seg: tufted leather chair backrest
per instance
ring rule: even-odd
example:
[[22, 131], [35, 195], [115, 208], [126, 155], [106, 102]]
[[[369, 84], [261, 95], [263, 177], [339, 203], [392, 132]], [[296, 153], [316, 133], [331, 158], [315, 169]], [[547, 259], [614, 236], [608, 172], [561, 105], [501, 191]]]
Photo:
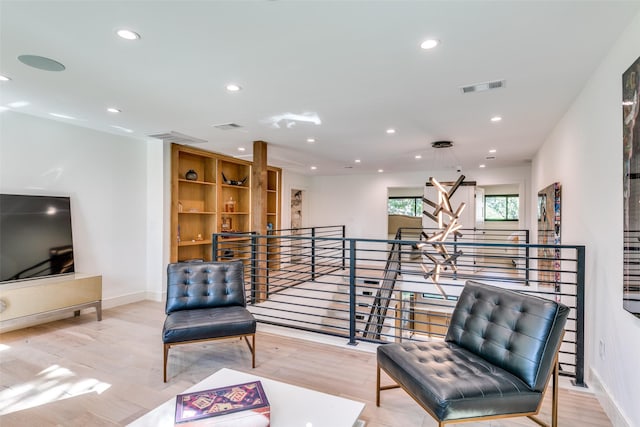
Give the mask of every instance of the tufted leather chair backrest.
[[445, 340], [456, 344], [519, 377], [533, 390], [542, 391], [552, 370], [556, 352], [560, 345], [569, 309], [565, 305], [546, 299], [475, 282], [467, 281], [453, 313]]
[[181, 262], [167, 265], [167, 298], [165, 311], [168, 314], [174, 311], [229, 306], [246, 306], [244, 286], [244, 266], [241, 260], [226, 262]]

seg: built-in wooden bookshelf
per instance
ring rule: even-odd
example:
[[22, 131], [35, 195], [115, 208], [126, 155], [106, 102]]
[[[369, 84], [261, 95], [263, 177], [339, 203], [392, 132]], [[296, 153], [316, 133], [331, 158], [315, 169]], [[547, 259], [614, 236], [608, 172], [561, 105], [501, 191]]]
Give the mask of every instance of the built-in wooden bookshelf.
[[[212, 260], [212, 233], [238, 233], [238, 237], [230, 237], [220, 240], [217, 257], [221, 259], [248, 259], [250, 254], [248, 246], [252, 223], [251, 174], [252, 163], [247, 161], [183, 145], [172, 144], [171, 176], [171, 262], [194, 260]], [[266, 222], [272, 224], [272, 229], [280, 229], [280, 206], [281, 172], [279, 168], [269, 167], [266, 195], [268, 208]]]

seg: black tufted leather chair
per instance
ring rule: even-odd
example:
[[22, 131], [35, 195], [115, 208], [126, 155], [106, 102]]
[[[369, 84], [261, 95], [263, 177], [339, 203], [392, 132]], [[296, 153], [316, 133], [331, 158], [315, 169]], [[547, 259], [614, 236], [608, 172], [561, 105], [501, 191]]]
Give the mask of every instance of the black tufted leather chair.
[[[252, 353], [252, 367], [255, 367], [255, 343], [256, 321], [252, 314], [247, 310], [244, 287], [244, 267], [241, 260], [228, 262], [185, 262], [170, 264], [167, 269], [167, 285], [166, 317], [162, 335], [164, 346], [164, 379], [166, 383], [168, 352], [171, 346], [182, 344], [233, 337], [243, 337]], [[251, 344], [248, 337], [252, 338]]]
[[[565, 305], [545, 299], [475, 282], [469, 281], [465, 286], [452, 315], [445, 341], [411, 342], [380, 345], [377, 350], [377, 379], [376, 402], [380, 407], [380, 391], [401, 387], [442, 425], [452, 423], [518, 416], [528, 416], [543, 426], [548, 425], [533, 416], [539, 413], [549, 378], [553, 375], [552, 425], [557, 426], [557, 396], [558, 354], [569, 309]], [[380, 376], [381, 368], [398, 384], [381, 386]]]

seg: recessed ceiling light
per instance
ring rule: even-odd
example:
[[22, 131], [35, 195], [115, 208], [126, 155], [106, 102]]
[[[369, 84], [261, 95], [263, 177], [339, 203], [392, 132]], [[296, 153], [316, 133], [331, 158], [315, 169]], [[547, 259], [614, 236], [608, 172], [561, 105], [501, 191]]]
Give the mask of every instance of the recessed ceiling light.
[[423, 41], [420, 46], [423, 49], [427, 50], [435, 48], [439, 44], [439, 40], [435, 39], [428, 39], [424, 41]]
[[396, 130], [392, 128], [390, 128], [386, 130], [386, 133], [389, 134], [395, 134], [396, 132]]
[[382, 169], [378, 169], [378, 173], [381, 173], [385, 171]]
[[12, 79], [4, 75], [0, 75], [0, 81], [9, 81]]
[[[622, 102], [622, 106], [631, 106], [635, 104], [635, 102], [633, 101], [629, 101], [627, 100]], [[0, 77], [4, 77], [5, 76], [0, 76]]]
[[423, 157], [420, 155], [415, 155], [415, 159], [420, 159]]
[[52, 116], [59, 118], [65, 119], [76, 120], [76, 118], [74, 117], [63, 114], [57, 113], [48, 113]]
[[17, 102], [8, 103], [7, 105], [12, 108], [20, 108], [26, 106], [27, 106], [31, 103], [24, 101], [15, 101]]
[[490, 148], [489, 153], [495, 153], [498, 151], [495, 149], [491, 149]]
[[230, 92], [237, 92], [241, 90], [242, 88], [238, 85], [234, 83], [231, 83], [226, 85], [226, 90]]
[[306, 142], [309, 143], [314, 143], [316, 141], [315, 138], [307, 138]]
[[500, 116], [495, 116], [490, 119], [493, 122], [498, 122], [502, 120], [502, 117]]
[[127, 133], [133, 133], [134, 131], [130, 129], [120, 126], [116, 125], [112, 125], [110, 126], [116, 129], [120, 130]]
[[116, 34], [120, 37], [127, 40], [136, 40], [141, 38], [141, 36], [137, 33], [131, 30], [125, 29], [120, 29], [116, 31]]
[[479, 168], [484, 168], [487, 166], [485, 164], [481, 164], [480, 163]]
[[110, 107], [111, 108], [107, 108], [107, 111], [111, 113], [120, 113], [121, 111], [121, 110], [116, 108]]
[[311, 170], [315, 170], [318, 168], [315, 166], [311, 166], [310, 168]]
[[355, 159], [354, 162], [357, 163], [361, 163], [361, 160], [359, 159]]
[[238, 147], [238, 151], [243, 152], [246, 150], [245, 147]]

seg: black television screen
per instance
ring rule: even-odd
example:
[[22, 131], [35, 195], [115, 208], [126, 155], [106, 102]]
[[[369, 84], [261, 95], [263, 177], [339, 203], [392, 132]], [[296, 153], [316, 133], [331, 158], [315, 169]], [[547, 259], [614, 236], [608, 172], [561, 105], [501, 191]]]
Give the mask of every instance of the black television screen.
[[0, 194], [0, 282], [43, 277], [74, 272], [74, 263], [71, 221], [70, 197]]

